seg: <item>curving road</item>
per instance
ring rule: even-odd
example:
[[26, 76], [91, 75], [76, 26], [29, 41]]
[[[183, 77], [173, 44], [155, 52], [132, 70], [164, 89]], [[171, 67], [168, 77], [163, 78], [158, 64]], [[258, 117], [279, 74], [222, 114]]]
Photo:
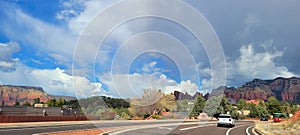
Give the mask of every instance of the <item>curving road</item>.
[[93, 124], [89, 121], [81, 122], [60, 122], [56, 123], [46, 122], [40, 124], [32, 123], [28, 123], [28, 125], [24, 124], [23, 122], [21, 126], [18, 126], [18, 124], [16, 124], [17, 126], [11, 125], [13, 126], [9, 126], [2, 124], [1, 123], [0, 130], [0, 135], [29, 135], [42, 133], [55, 132], [63, 131], [76, 130], [92, 129], [97, 128], [102, 129], [100, 128], [105, 128], [131, 126], [135, 126], [139, 125], [142, 126], [156, 124], [167, 124], [178, 123], [182, 123], [182, 120], [154, 120], [152, 121], [93, 121]]
[[197, 124], [187, 124], [164, 126], [155, 126], [155, 125], [147, 127], [139, 127], [128, 129], [121, 130], [109, 133], [109, 134], [132, 135], [167, 135], [202, 135], [200, 134], [207, 135], [255, 135], [254, 131], [252, 130], [254, 125], [254, 122], [253, 122], [240, 121], [236, 122], [236, 126], [232, 128], [224, 127], [218, 127], [216, 126], [216, 122], [200, 122]]
[[211, 122], [187, 121], [183, 122], [179, 120], [152, 120], [150, 121], [98, 121], [93, 123], [87, 122], [75, 123], [77, 122], [62, 123], [54, 125], [50, 123], [43, 125], [36, 125], [36, 124], [32, 126], [28, 125], [25, 127], [0, 127], [0, 135], [29, 135], [41, 133], [53, 132], [73, 130], [88, 129], [99, 128], [124, 127], [116, 131], [107, 134], [134, 135], [166, 135], [164, 134], [173, 135], [197, 135], [201, 134], [206, 135], [253, 135], [252, 130], [255, 122], [237, 121], [234, 128], [221, 127], [217, 127], [215, 121]]

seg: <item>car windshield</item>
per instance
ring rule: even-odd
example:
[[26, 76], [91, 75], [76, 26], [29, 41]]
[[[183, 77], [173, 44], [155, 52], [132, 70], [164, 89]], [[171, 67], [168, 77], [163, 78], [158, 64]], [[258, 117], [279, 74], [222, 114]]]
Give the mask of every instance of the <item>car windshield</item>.
[[230, 118], [230, 116], [226, 116], [222, 115], [224, 116], [219, 116], [219, 118]]

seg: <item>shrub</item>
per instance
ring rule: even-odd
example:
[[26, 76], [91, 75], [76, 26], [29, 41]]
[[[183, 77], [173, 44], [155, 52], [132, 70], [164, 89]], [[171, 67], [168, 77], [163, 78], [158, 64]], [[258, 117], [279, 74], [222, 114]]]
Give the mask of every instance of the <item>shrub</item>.
[[128, 120], [131, 120], [131, 116], [128, 114], [124, 112], [122, 112], [121, 118]]
[[161, 119], [164, 118], [160, 115], [152, 115], [151, 117], [154, 119]]
[[136, 116], [132, 117], [132, 120], [143, 120], [145, 118], [141, 117]]
[[103, 120], [113, 120], [115, 117], [115, 112], [102, 112], [100, 116], [100, 119]]

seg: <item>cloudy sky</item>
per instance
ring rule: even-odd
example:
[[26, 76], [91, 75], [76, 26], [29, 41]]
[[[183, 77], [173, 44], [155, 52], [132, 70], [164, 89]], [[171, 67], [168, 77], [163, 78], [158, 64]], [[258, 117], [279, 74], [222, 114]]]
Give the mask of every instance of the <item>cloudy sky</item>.
[[193, 94], [198, 91], [204, 93], [219, 85], [238, 86], [255, 78], [268, 79], [273, 79], [277, 77], [286, 77], [299, 76], [300, 42], [299, 38], [300, 32], [300, 1], [296, 0], [283, 1], [279, 0], [256, 0], [246, 1], [234, 0], [220, 1], [188, 0], [184, 1], [168, 0], [163, 1], [155, 0], [53, 0], [45, 2], [37, 0], [25, 1], [0, 1], [0, 84], [39, 86], [50, 94], [76, 96], [81, 97], [97, 95], [108, 95], [116, 97], [135, 97], [140, 95], [144, 89], [160, 89], [167, 94], [176, 90]]

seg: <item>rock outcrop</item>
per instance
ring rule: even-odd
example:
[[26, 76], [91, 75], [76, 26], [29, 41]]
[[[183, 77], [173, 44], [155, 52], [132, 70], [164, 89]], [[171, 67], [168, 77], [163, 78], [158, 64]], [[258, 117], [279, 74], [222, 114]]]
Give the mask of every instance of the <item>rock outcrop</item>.
[[[60, 96], [49, 95], [40, 87], [24, 86], [20, 86], [4, 85], [0, 85], [0, 105], [11, 106], [12, 106], [17, 102], [18, 102], [22, 105], [23, 103], [28, 102], [32, 104], [36, 98], [40, 98], [40, 102], [46, 102], [47, 100], [59, 97]], [[75, 99], [74, 97], [70, 97], [66, 98], [62, 97], [64, 99]]]
[[231, 87], [225, 87], [224, 92], [227, 98], [232, 99], [236, 101], [242, 98], [249, 100], [255, 99], [259, 99], [266, 100], [271, 96], [275, 96], [278, 100], [283, 101], [288, 101], [300, 103], [300, 78], [293, 77], [291, 78], [284, 78], [280, 77], [273, 80], [267, 80], [255, 79], [252, 81], [246, 83], [242, 86], [237, 88]]
[[182, 100], [184, 99], [193, 100], [198, 96], [202, 96], [207, 99], [211, 96], [213, 96], [225, 94], [229, 101], [235, 103], [240, 99], [242, 98], [248, 100], [261, 99], [266, 101], [269, 97], [274, 96], [279, 100], [282, 101], [287, 101], [296, 103], [300, 103], [300, 78], [295, 77], [289, 78], [284, 78], [280, 77], [272, 80], [267, 80], [255, 79], [249, 82], [246, 82], [243, 86], [239, 87], [228, 87], [222, 86], [214, 90], [213, 91], [212, 93], [208, 93], [203, 96], [201, 93], [197, 93], [193, 96], [190, 95], [186, 93], [185, 94], [175, 90], [174, 94], [176, 98], [176, 100]]

